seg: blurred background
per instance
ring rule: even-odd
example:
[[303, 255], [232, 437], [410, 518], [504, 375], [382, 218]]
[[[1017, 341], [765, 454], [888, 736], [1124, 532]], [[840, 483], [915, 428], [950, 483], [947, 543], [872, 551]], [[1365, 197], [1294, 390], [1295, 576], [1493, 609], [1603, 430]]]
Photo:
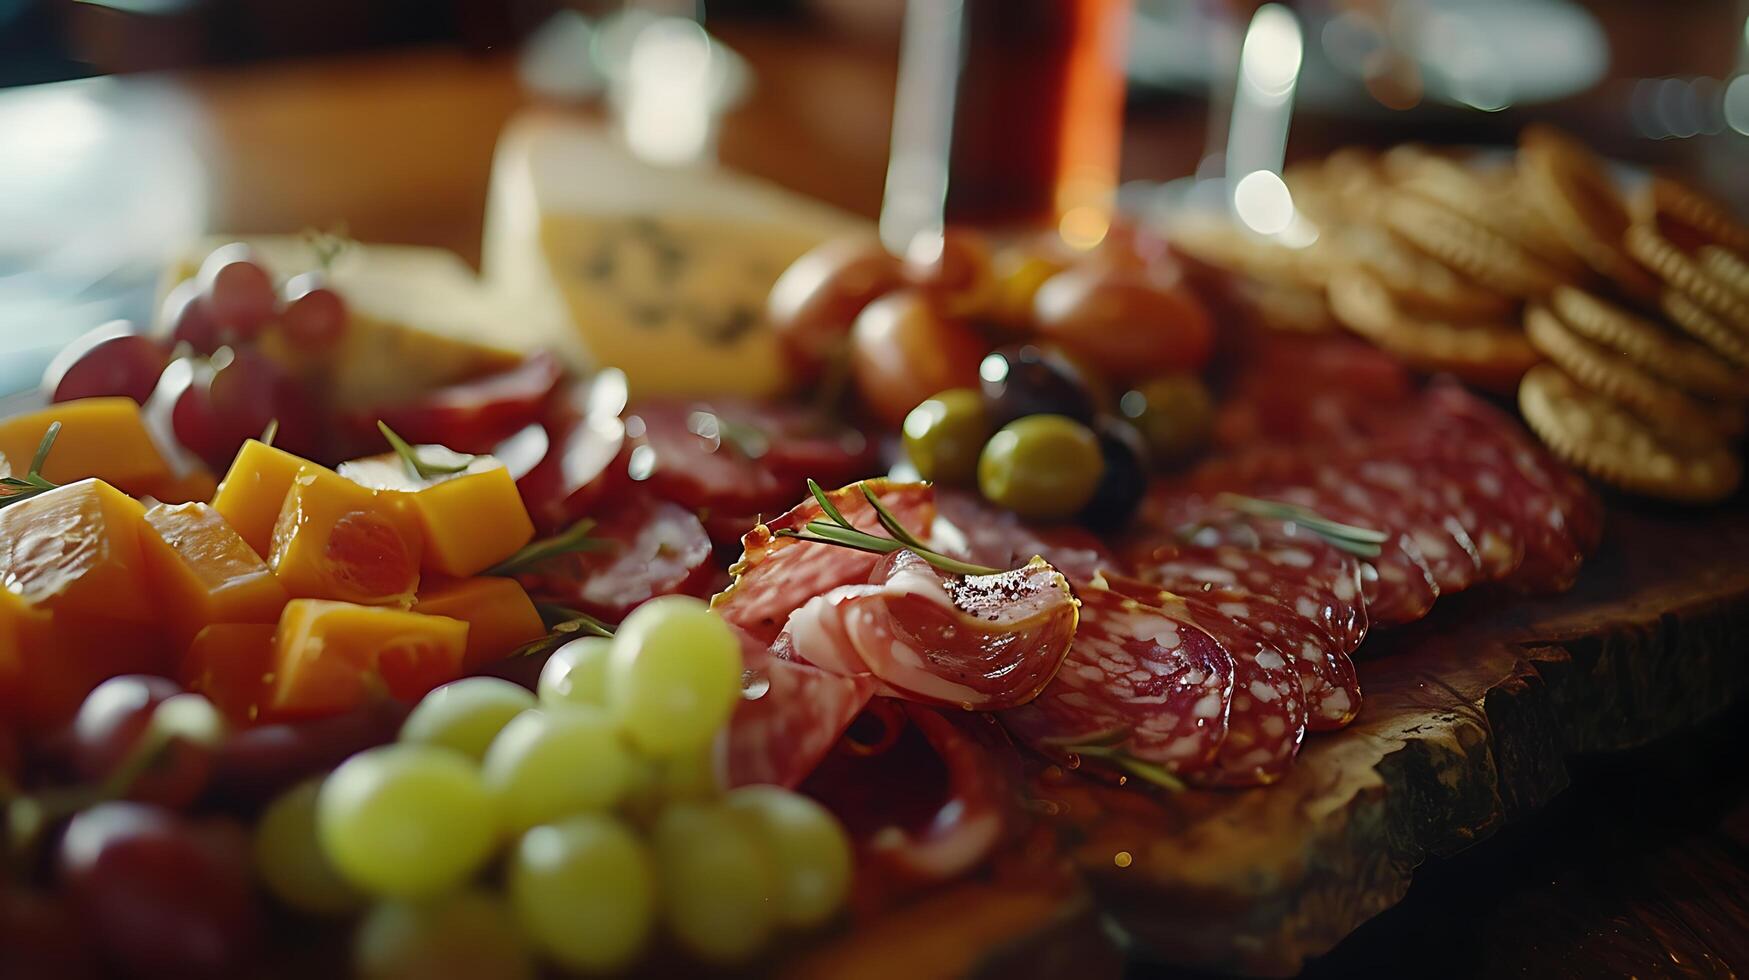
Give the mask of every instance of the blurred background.
[[[636, 92], [673, 88], [672, 63], [632, 57], [641, 30], [660, 17], [695, 21], [709, 31], [711, 66], [682, 97], [709, 103], [708, 155], [871, 218], [882, 210], [905, 16], [903, 0], [656, 0], [635, 4], [549, 0], [0, 0], [0, 349], [45, 351], [74, 332], [115, 316], [143, 316], [167, 251], [203, 232], [284, 232], [341, 226], [358, 239], [444, 246], [477, 263], [491, 150], [506, 120], [536, 103], [590, 116], [637, 104]], [[1286, 159], [1406, 140], [1483, 145], [1508, 142], [1528, 119], [1556, 121], [1620, 161], [1682, 170], [1742, 207], [1749, 183], [1749, 0], [1301, 0], [1288, 4], [1293, 37], [1259, 36], [1260, 56], [1288, 81], [1286, 110], [1239, 127], [1290, 128]], [[925, 79], [931, 58], [947, 57], [960, 82], [950, 110], [955, 163], [948, 217], [1002, 223], [1062, 206], [1074, 147], [1084, 164], [1135, 187], [1220, 168], [1231, 132], [1239, 56], [1258, 5], [1237, 0], [917, 0], [916, 6], [956, 17], [958, 46], [922, 40], [910, 57]], [[919, 86], [912, 122], [925, 129], [940, 87]], [[1121, 114], [1076, 110], [1076, 100], [1121, 106]]]

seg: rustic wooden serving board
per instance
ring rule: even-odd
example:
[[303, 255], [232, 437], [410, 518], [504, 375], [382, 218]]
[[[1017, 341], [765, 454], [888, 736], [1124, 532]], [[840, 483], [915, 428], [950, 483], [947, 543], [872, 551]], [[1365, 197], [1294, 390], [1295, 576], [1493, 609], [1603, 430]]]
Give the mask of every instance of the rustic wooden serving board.
[[1092, 976], [1120, 969], [1123, 944], [1136, 956], [1222, 973], [1289, 975], [1401, 898], [1421, 861], [1467, 848], [1539, 806], [1566, 787], [1568, 756], [1635, 746], [1703, 720], [1749, 691], [1749, 508], [1680, 512], [1613, 502], [1604, 543], [1569, 594], [1539, 599], [1480, 593], [1443, 599], [1429, 620], [1368, 639], [1360, 671], [1367, 702], [1355, 723], [1339, 733], [1310, 737], [1292, 774], [1274, 786], [1243, 792], [1191, 791], [1176, 795], [1098, 782], [1054, 766], [1039, 768], [1030, 787], [1046, 827], [997, 870], [859, 927], [794, 962], [797, 974], [910, 977], [965, 973]]

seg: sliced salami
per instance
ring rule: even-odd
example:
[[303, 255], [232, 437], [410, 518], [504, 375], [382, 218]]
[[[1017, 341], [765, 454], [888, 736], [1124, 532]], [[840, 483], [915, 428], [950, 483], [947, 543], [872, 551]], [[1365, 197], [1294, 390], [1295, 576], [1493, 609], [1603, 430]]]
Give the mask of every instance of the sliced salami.
[[572, 607], [613, 622], [621, 621], [633, 608], [656, 596], [678, 594], [706, 597], [715, 589], [720, 571], [713, 559], [712, 545], [694, 512], [671, 502], [628, 494], [599, 514], [597, 527], [589, 533], [603, 543], [601, 550], [567, 554], [552, 558], [517, 577], [535, 599]]
[[766, 782], [792, 788], [808, 776], [830, 751], [871, 698], [876, 686], [872, 679], [831, 674], [807, 664], [779, 658], [744, 633], [743, 699], [737, 706], [726, 731], [726, 782], [729, 787]]
[[1411, 455], [1404, 457], [1383, 454], [1372, 459], [1360, 459], [1354, 464], [1357, 475], [1372, 485], [1395, 490], [1407, 496], [1419, 494], [1426, 505], [1438, 506], [1448, 518], [1462, 528], [1474, 546], [1480, 580], [1492, 582], [1502, 580], [1513, 574], [1524, 560], [1524, 537], [1503, 502], [1489, 498], [1481, 487], [1472, 467], [1439, 458]]
[[871, 676], [881, 684], [881, 693], [914, 701], [973, 710], [997, 710], [1022, 704], [1036, 696], [1055, 675], [1077, 630], [1077, 605], [1063, 576], [1039, 558], [1020, 568], [993, 575], [950, 577], [911, 552], [901, 551], [885, 557], [875, 571], [872, 584], [839, 587], [808, 601], [790, 616], [777, 644], [787, 655], [843, 676]]
[[1206, 785], [1251, 786], [1273, 783], [1289, 770], [1307, 729], [1306, 703], [1298, 670], [1280, 637], [1267, 636], [1253, 618], [1260, 610], [1251, 608], [1256, 597], [1237, 590], [1177, 591], [1135, 580], [1111, 578], [1106, 581], [1111, 589], [1152, 604], [1165, 604], [1180, 598], [1198, 625], [1230, 653], [1234, 661], [1233, 692], [1228, 717], [1228, 731], [1210, 767], [1192, 774], [1193, 781]]
[[[811, 497], [776, 519], [756, 526], [743, 537], [743, 556], [730, 571], [736, 576], [733, 586], [713, 599], [713, 605], [730, 624], [747, 631], [767, 644], [776, 640], [790, 614], [810, 600], [840, 586], [868, 584], [882, 556], [779, 536], [778, 531], [799, 530], [826, 515]], [[927, 485], [871, 480], [867, 484], [908, 529], [921, 530], [930, 527], [935, 517], [934, 490]], [[828, 496], [849, 522], [870, 534], [888, 537], [860, 490], [855, 485], [831, 492]]]
[[973, 493], [937, 488], [938, 517], [931, 531], [931, 543], [945, 552], [976, 563], [1003, 568], [1019, 567], [1035, 556], [1042, 557], [1073, 582], [1088, 582], [1102, 571], [1120, 572], [1124, 570], [1114, 553], [1093, 533], [1072, 524], [1038, 529], [1025, 524], [1013, 512], [995, 508]]
[[1180, 600], [1152, 605], [1104, 588], [1091, 587], [1081, 590], [1081, 622], [1066, 661], [1046, 689], [1030, 704], [1002, 713], [1003, 723], [1022, 741], [1045, 754], [1066, 759], [1120, 758], [1126, 755], [1182, 774], [1203, 769], [1213, 761], [1227, 732], [1234, 673], [1233, 656], [1195, 623], [1195, 617]]

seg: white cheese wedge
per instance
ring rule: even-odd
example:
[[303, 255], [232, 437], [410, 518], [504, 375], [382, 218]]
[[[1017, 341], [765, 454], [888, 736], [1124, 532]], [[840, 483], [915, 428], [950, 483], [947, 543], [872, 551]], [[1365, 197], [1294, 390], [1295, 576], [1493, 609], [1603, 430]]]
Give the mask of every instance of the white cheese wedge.
[[[433, 388], [510, 367], [536, 345], [536, 337], [523, 319], [507, 312], [459, 257], [443, 249], [399, 245], [355, 244], [342, 251], [328, 271], [330, 283], [345, 299], [350, 321], [343, 341], [319, 360], [298, 359], [297, 368], [318, 374], [334, 406], [343, 410], [395, 404]], [[241, 239], [253, 247], [277, 282], [319, 267], [316, 253], [302, 236], [252, 236]], [[207, 253], [236, 237], [217, 237], [192, 245], [169, 270], [165, 288], [194, 275]], [[270, 338], [262, 346], [270, 354], [282, 353]]]
[[634, 394], [741, 394], [764, 397], [785, 389], [789, 380], [780, 348], [765, 320], [766, 294], [785, 268], [807, 250], [830, 238], [872, 232], [872, 223], [773, 185], [707, 165], [665, 169], [637, 159], [605, 127], [536, 114], [514, 121], [500, 141], [492, 173], [482, 266], [488, 286], [516, 305], [537, 328], [564, 339], [557, 346], [590, 365], [621, 368]]

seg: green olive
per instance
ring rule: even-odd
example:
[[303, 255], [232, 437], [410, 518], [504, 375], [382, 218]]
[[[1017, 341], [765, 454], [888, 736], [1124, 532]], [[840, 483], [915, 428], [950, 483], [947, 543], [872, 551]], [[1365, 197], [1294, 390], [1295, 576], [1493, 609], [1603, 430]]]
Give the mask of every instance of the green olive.
[[950, 485], [969, 486], [976, 482], [979, 454], [990, 434], [990, 423], [981, 394], [972, 388], [957, 388], [943, 391], [917, 405], [905, 418], [902, 429], [906, 453], [922, 478]]
[[1088, 427], [1068, 417], [1057, 415], [1033, 415], [1014, 420], [990, 438], [978, 460], [978, 486], [987, 500], [1029, 518], [1050, 520], [1068, 518], [1082, 510], [1091, 499], [1103, 476], [1104, 464], [1098, 440]]
[[1193, 374], [1174, 374], [1154, 379], [1124, 394], [1118, 403], [1122, 414], [1133, 422], [1141, 432], [1154, 459], [1161, 463], [1180, 462], [1193, 455], [1207, 443], [1213, 427], [1214, 409], [1211, 395], [1202, 380]]

